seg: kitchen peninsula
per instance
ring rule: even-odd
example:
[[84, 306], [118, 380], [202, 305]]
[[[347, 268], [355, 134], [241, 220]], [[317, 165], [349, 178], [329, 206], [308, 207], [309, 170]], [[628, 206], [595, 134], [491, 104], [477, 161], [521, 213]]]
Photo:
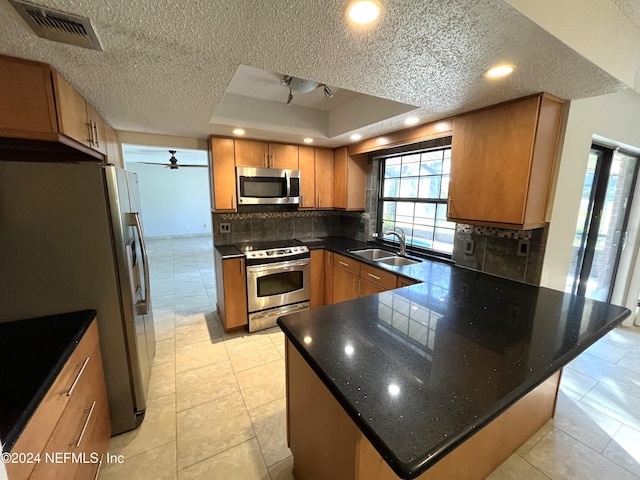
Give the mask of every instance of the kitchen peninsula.
[[436, 262], [423, 261], [420, 284], [282, 317], [278, 321], [287, 338], [287, 372], [288, 436], [297, 478], [367, 479], [482, 479], [488, 475], [553, 415], [561, 368], [619, 323], [630, 313], [627, 309]]

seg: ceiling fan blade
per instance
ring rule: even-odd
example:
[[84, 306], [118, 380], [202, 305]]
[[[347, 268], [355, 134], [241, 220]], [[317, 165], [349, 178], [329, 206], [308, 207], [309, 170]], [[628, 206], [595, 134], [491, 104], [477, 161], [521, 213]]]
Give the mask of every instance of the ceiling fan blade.
[[136, 162], [138, 163], [154, 165], [167, 165], [166, 163], [150, 162]]
[[208, 165], [196, 164], [178, 164], [179, 167], [191, 167], [204, 168], [208, 168]]

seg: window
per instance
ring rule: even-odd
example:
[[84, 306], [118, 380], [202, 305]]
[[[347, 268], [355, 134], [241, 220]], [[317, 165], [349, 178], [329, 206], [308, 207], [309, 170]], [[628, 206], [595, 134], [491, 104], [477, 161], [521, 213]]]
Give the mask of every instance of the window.
[[[446, 216], [451, 160], [451, 147], [448, 147], [402, 153], [402, 154], [381, 158], [381, 186], [378, 211], [378, 225], [381, 232], [399, 227], [406, 233], [406, 245], [443, 254], [451, 254], [453, 250], [455, 223], [447, 221]], [[397, 237], [385, 236], [385, 240], [397, 242]]]

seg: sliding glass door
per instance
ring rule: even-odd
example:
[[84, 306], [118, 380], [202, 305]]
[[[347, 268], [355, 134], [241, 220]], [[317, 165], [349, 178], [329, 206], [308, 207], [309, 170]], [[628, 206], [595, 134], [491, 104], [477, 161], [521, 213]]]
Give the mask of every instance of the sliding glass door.
[[638, 171], [638, 157], [613, 149], [593, 144], [589, 157], [579, 215], [574, 240], [574, 250], [566, 289], [578, 295], [605, 301], [610, 300], [613, 285], [621, 253], [626, 244], [627, 224], [631, 201]]

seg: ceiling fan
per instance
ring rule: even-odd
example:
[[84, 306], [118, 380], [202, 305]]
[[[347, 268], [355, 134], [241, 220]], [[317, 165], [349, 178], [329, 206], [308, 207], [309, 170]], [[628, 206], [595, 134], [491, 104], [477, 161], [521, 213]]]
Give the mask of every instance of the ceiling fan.
[[205, 168], [209, 167], [207, 165], [197, 164], [178, 164], [178, 160], [175, 156], [176, 150], [167, 150], [172, 155], [169, 159], [169, 164], [153, 162], [139, 162], [141, 163], [153, 165], [162, 165], [166, 168], [172, 169], [176, 169], [176, 170], [180, 167], [188, 167]]

